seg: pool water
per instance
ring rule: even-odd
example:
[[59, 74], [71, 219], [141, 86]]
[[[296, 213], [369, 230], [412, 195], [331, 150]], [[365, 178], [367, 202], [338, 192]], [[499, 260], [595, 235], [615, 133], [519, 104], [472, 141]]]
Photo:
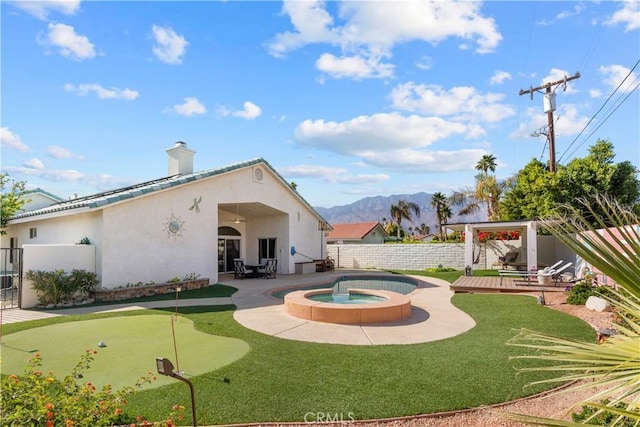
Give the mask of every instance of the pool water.
[[364, 304], [381, 302], [382, 301], [386, 301], [386, 298], [378, 296], [358, 293], [323, 293], [307, 296], [308, 299], [321, 302], [343, 304]]
[[355, 276], [341, 276], [337, 278], [332, 282], [311, 286], [303, 286], [292, 289], [284, 289], [276, 291], [271, 295], [282, 300], [286, 294], [293, 291], [326, 288], [333, 288], [333, 293], [346, 294], [351, 289], [387, 290], [406, 295], [414, 291], [418, 286], [418, 282], [411, 278], [404, 276], [359, 275]]

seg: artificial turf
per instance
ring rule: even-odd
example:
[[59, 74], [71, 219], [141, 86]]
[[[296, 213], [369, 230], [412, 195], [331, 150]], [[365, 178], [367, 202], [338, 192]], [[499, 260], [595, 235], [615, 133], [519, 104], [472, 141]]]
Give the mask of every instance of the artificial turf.
[[[156, 357], [166, 357], [172, 360], [177, 370], [184, 371], [184, 375], [195, 376], [217, 369], [242, 357], [250, 350], [248, 344], [240, 339], [208, 334], [195, 329], [192, 321], [186, 317], [162, 315], [158, 314], [134, 317], [111, 317], [78, 321], [34, 328], [4, 336], [2, 342], [2, 374], [20, 374], [29, 359], [37, 352], [43, 357], [42, 371], [65, 375], [71, 372], [85, 350], [97, 350], [90, 369], [84, 374], [83, 381], [89, 381], [99, 387], [110, 383], [115, 390], [131, 384], [151, 370], [155, 374], [156, 367], [155, 362]], [[159, 377], [145, 388], [159, 387], [175, 381], [167, 377]], [[99, 348], [100, 341], [107, 346]]]
[[[365, 419], [410, 415], [481, 406], [506, 401], [542, 390], [542, 386], [524, 387], [530, 382], [544, 377], [544, 372], [517, 376], [517, 364], [536, 362], [508, 360], [510, 355], [522, 354], [526, 349], [505, 345], [521, 327], [586, 341], [593, 341], [593, 331], [587, 324], [578, 319], [537, 304], [533, 297], [506, 295], [465, 295], [453, 296], [453, 303], [476, 319], [477, 325], [468, 332], [446, 340], [411, 345], [357, 346], [306, 343], [275, 338], [244, 328], [233, 320], [233, 307], [181, 307], [181, 315], [193, 321], [196, 328], [203, 333], [234, 338], [246, 342], [251, 349], [245, 356], [230, 364], [192, 378], [196, 393], [198, 425], [224, 424], [252, 422], [304, 421], [310, 417], [324, 416]], [[190, 406], [189, 388], [177, 381], [164, 387], [142, 391], [131, 399], [127, 411], [134, 415], [141, 414], [155, 421], [165, 417], [175, 403]], [[159, 310], [110, 314], [104, 316], [125, 316], [132, 322]], [[209, 367], [212, 353], [199, 351], [202, 366]], [[26, 324], [6, 325], [5, 333], [28, 328]], [[47, 319], [47, 324], [70, 322], [73, 318]], [[185, 425], [190, 423], [188, 416]]]

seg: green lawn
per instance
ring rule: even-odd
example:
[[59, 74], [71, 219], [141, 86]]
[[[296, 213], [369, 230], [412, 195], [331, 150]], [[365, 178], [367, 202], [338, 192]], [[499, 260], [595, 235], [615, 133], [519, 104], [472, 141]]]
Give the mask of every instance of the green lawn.
[[[303, 421], [308, 413], [341, 414], [346, 418], [366, 419], [418, 414], [481, 406], [510, 400], [540, 391], [541, 387], [525, 388], [526, 383], [542, 378], [542, 373], [516, 375], [515, 365], [534, 362], [508, 360], [510, 355], [521, 354], [526, 350], [504, 344], [522, 327], [587, 341], [594, 340], [593, 330], [580, 320], [537, 304], [534, 298], [522, 296], [463, 294], [452, 297], [454, 304], [472, 316], [478, 325], [466, 333], [450, 339], [414, 345], [370, 347], [305, 343], [275, 338], [246, 329], [233, 320], [233, 307], [193, 307], [180, 309], [180, 314], [192, 321], [197, 329], [203, 333], [239, 339], [247, 343], [251, 350], [244, 357], [228, 365], [192, 378], [196, 392], [196, 403], [199, 425], [257, 422]], [[164, 417], [175, 403], [190, 407], [189, 388], [177, 381], [170, 385], [143, 391], [131, 399], [127, 411], [131, 414], [142, 414], [153, 420]], [[4, 335], [32, 327], [93, 318], [97, 316], [75, 316], [71, 318], [55, 318], [42, 321], [4, 325]], [[125, 316], [135, 322], [135, 316], [163, 313], [168, 316], [172, 309], [108, 314], [99, 317]], [[202, 366], [209, 366], [216, 350], [200, 351]], [[155, 370], [154, 360], [150, 360], [149, 370]]]

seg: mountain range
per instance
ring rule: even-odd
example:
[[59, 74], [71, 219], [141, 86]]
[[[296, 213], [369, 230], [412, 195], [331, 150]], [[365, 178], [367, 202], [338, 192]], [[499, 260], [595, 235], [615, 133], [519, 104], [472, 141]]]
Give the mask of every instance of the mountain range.
[[[391, 219], [390, 208], [402, 200], [408, 203], [412, 202], [418, 205], [420, 209], [420, 216], [416, 217], [412, 211], [412, 221], [402, 220], [401, 225], [406, 230], [410, 227], [416, 227], [424, 224], [430, 227], [432, 233], [436, 231], [437, 220], [435, 209], [431, 207], [432, 194], [421, 192], [413, 194], [402, 194], [386, 196], [377, 196], [367, 197], [350, 204], [328, 208], [313, 207], [329, 224], [348, 223], [354, 223], [376, 221], [382, 223], [384, 218]], [[454, 214], [447, 222], [450, 223], [486, 221], [486, 212], [483, 211], [473, 215], [456, 215], [461, 207], [457, 206], [450, 206]]]

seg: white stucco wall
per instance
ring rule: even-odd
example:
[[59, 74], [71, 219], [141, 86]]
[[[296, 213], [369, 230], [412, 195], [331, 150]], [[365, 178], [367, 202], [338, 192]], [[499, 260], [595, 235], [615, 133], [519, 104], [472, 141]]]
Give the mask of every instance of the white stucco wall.
[[[101, 266], [100, 262], [102, 239], [102, 211], [86, 211], [82, 213], [70, 214], [74, 211], [67, 211], [58, 216], [48, 216], [36, 217], [39, 219], [27, 218], [13, 222], [7, 228], [7, 235], [3, 236], [2, 247], [9, 247], [9, 237], [17, 238], [17, 248], [26, 245], [76, 244], [86, 236], [95, 247], [96, 255], [95, 271], [99, 279], [101, 275]], [[38, 235], [34, 238], [30, 238], [30, 228], [36, 228]]]
[[[267, 168], [262, 167], [264, 177], [259, 183], [254, 179], [253, 168], [245, 168], [146, 195], [105, 207], [103, 215], [104, 235], [109, 237], [104, 240], [102, 264], [102, 287], [111, 288], [137, 282], [159, 282], [193, 273], [209, 278], [212, 284], [218, 282], [217, 235], [218, 226], [232, 226], [242, 234], [241, 256], [249, 263], [256, 263], [258, 259], [258, 238], [277, 238], [278, 273], [293, 273], [297, 258], [289, 255], [290, 245], [296, 245], [301, 252], [320, 259], [323, 247], [322, 232], [317, 229], [318, 219], [308, 208], [295, 197], [290, 188], [274, 177]], [[224, 220], [233, 218], [227, 213], [222, 214], [218, 209], [218, 204], [240, 204], [244, 203], [261, 203], [277, 210], [271, 215], [251, 218], [237, 225]], [[168, 232], [168, 222], [173, 218], [182, 225], [179, 233]], [[191, 209], [195, 199], [201, 199], [198, 211]], [[290, 236], [297, 236], [294, 243]]]
[[[54, 271], [60, 269], [64, 270], [68, 272], [74, 269], [80, 269], [92, 272], [96, 272], [96, 247], [93, 245], [61, 245], [57, 244], [47, 245], [34, 245], [28, 244], [23, 246], [23, 275], [30, 270]], [[36, 293], [32, 287], [31, 281], [23, 278], [21, 293], [21, 308], [27, 308], [34, 307], [38, 302]]]
[[[175, 277], [181, 278], [192, 273], [218, 283], [218, 227], [233, 226], [241, 233], [242, 257], [251, 263], [258, 263], [258, 238], [275, 238], [279, 274], [289, 274], [295, 272], [295, 262], [306, 260], [299, 255], [291, 257], [290, 249], [293, 244], [301, 252], [317, 259], [324, 257], [324, 233], [318, 229], [318, 218], [315, 212], [304, 203], [293, 190], [266, 166], [259, 164], [220, 174], [106, 205], [102, 208], [82, 208], [12, 221], [2, 245], [12, 237], [18, 237], [18, 246], [26, 243], [53, 244], [76, 243], [86, 236], [96, 245], [96, 269], [102, 288], [109, 289], [133, 283], [164, 282]], [[264, 205], [266, 214], [254, 215], [241, 224], [230, 223], [229, 205]], [[32, 226], [37, 228], [37, 239], [29, 239], [29, 230]], [[174, 234], [168, 224], [173, 220], [181, 229]], [[196, 210], [194, 200], [200, 200]], [[226, 205], [226, 213], [219, 205]]]

